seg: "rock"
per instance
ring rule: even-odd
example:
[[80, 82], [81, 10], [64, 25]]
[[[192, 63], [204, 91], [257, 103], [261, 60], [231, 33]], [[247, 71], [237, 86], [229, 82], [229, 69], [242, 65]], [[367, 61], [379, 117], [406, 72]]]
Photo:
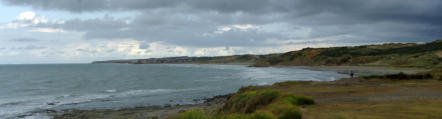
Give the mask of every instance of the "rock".
[[148, 119], [158, 119], [158, 116], [154, 116], [152, 117], [148, 117]]
[[197, 102], [201, 100], [202, 99], [193, 99], [194, 102]]
[[54, 110], [45, 110], [47, 114], [48, 113], [56, 113], [56, 111]]
[[170, 104], [165, 104], [164, 107], [172, 107], [172, 105]]
[[177, 112], [182, 113], [188, 110], [180, 110]]

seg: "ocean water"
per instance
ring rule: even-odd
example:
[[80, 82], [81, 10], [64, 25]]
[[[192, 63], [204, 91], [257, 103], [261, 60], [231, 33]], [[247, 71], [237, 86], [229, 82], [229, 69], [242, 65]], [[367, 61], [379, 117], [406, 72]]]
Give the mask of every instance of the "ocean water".
[[315, 71], [303, 69], [291, 68], [259, 67], [249, 67], [241, 65], [209, 65], [187, 64], [148, 64], [142, 65], [122, 64], [46, 64], [44, 65], [0, 65], [0, 119], [13, 119], [17, 118], [38, 119], [50, 118], [47, 114], [43, 113], [46, 110], [93, 109], [113, 109], [143, 106], [173, 104], [187, 104], [200, 103], [199, 99], [209, 98], [218, 95], [236, 92], [241, 86], [254, 85], [265, 85], [283, 81], [296, 80], [331, 81], [348, 76], [330, 71]]

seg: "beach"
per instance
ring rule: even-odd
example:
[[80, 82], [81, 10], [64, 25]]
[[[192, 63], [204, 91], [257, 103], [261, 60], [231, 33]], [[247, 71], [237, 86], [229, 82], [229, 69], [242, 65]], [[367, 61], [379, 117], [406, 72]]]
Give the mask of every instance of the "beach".
[[[399, 103], [414, 102], [416, 99], [427, 100], [431, 102], [436, 102], [442, 100], [442, 93], [439, 86], [441, 82], [435, 81], [429, 81], [419, 82], [413, 81], [396, 83], [381, 81], [366, 81], [345, 79], [335, 81], [317, 82], [317, 81], [302, 83], [278, 83], [274, 85], [260, 86], [254, 88], [261, 89], [259, 88], [267, 89], [287, 91], [297, 94], [301, 94], [311, 96], [318, 102], [320, 107], [327, 108], [333, 108], [328, 104], [335, 104], [339, 105], [344, 104], [360, 105], [377, 104], [382, 104], [397, 101]], [[186, 110], [195, 109], [202, 109], [211, 112], [213, 112], [222, 107], [229, 96], [223, 95], [208, 99], [203, 103], [183, 105], [175, 105], [153, 106], [121, 109], [117, 110], [72, 110], [54, 114], [54, 119], [67, 119], [96, 118], [98, 119], [127, 118], [143, 119], [148, 118], [157, 119], [155, 118], [164, 119], [168, 117], [168, 116], [175, 115]], [[360, 76], [377, 74], [381, 75], [401, 72], [410, 73], [426, 71], [426, 69], [406, 68], [378, 67], [346, 66], [322, 66], [320, 67], [292, 67], [295, 68], [300, 68], [312, 70], [321, 70], [334, 71], [343, 73], [351, 71]], [[316, 113], [314, 109], [322, 110], [315, 107], [304, 110], [308, 117], [312, 117], [313, 118]], [[436, 92], [429, 92], [425, 90], [431, 90]], [[422, 85], [428, 86], [423, 88]]]

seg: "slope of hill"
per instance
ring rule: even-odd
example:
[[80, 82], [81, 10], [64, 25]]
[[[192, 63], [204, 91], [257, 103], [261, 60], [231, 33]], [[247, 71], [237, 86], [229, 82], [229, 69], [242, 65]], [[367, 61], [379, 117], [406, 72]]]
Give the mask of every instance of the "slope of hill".
[[424, 44], [408, 43], [391, 43], [379, 45], [369, 45], [349, 47], [314, 48], [307, 48], [297, 51], [293, 51], [281, 54], [257, 55], [246, 54], [246, 55], [221, 56], [211, 57], [175, 57], [159, 58], [141, 59], [121, 60], [97, 61], [92, 63], [118, 63], [141, 64], [164, 64], [168, 63], [177, 64], [246, 64], [259, 67], [268, 66], [355, 66], [385, 66], [408, 67], [419, 67], [423, 68], [442, 67], [442, 46], [442, 40], [436, 40], [436, 41]]
[[442, 40], [438, 40], [433, 42], [423, 44], [407, 43], [406, 44], [400, 43], [394, 43], [379, 45], [370, 45], [350, 47], [315, 48], [306, 48], [302, 50], [289, 52], [262, 60], [254, 64], [253, 66], [310, 66], [329, 65], [333, 66], [340, 65], [351, 65], [374, 66], [389, 66], [412, 67], [437, 67], [442, 66]]
[[268, 58], [272, 56], [276, 56], [275, 54], [265, 55], [253, 55], [248, 54], [244, 55], [239, 55], [227, 56], [207, 57], [185, 57], [187, 56], [181, 57], [177, 57], [157, 58], [141, 59], [121, 60], [100, 61], [91, 62], [95, 64], [102, 63], [118, 63], [139, 64], [168, 64], [166, 63], [175, 64], [246, 64], [250, 65], [255, 63], [262, 59], [264, 59]]

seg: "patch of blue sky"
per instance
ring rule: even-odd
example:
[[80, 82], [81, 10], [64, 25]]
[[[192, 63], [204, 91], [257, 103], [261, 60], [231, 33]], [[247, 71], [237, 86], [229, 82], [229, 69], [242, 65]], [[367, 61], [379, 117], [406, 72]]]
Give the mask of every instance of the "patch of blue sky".
[[6, 6], [2, 4], [0, 4], [0, 23], [10, 22], [11, 21], [15, 20], [20, 13], [28, 11], [32, 11], [33, 10], [29, 7], [22, 7], [10, 6]]

